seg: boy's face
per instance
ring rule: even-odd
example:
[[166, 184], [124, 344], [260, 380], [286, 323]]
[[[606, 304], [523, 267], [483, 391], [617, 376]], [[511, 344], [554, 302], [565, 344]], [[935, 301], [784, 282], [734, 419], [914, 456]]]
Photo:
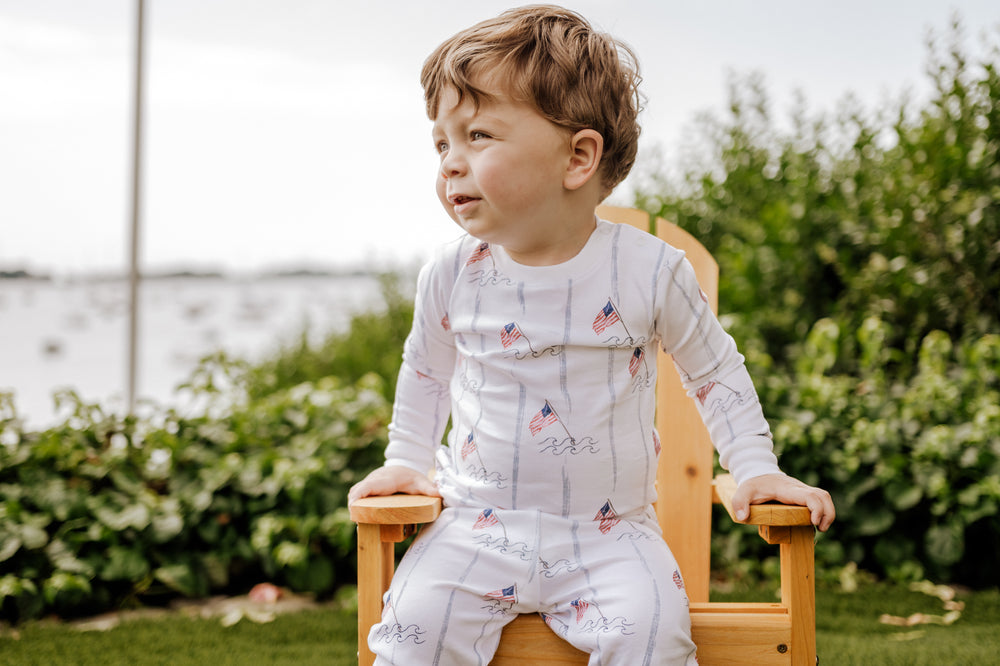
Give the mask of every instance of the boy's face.
[[566, 219], [564, 177], [571, 156], [570, 133], [547, 120], [529, 105], [516, 102], [504, 95], [495, 95], [492, 100], [484, 100], [477, 108], [467, 95], [460, 104], [457, 90], [447, 88], [442, 96], [433, 130], [433, 139], [441, 160], [436, 183], [438, 196], [449, 215], [474, 238], [503, 246], [516, 261], [533, 266], [565, 260], [556, 256], [560, 247], [571, 241], [565, 237], [571, 226]]

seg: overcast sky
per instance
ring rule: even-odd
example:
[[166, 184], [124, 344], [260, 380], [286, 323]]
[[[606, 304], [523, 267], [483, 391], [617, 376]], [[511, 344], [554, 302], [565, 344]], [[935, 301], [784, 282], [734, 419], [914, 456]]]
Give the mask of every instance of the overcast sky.
[[[307, 262], [314, 265], [382, 264], [426, 258], [433, 247], [458, 233], [437, 202], [432, 188], [436, 162], [418, 80], [422, 60], [443, 38], [517, 3], [492, 1], [336, 0], [147, 0], [147, 91], [142, 256], [146, 268], [190, 267], [246, 270]], [[134, 0], [0, 0], [0, 270], [21, 267], [60, 274], [125, 268], [129, 207]], [[831, 110], [849, 90], [871, 109], [907, 90], [926, 91], [927, 30], [944, 31], [955, 11], [963, 19], [970, 49], [978, 46], [980, 32], [1000, 26], [1000, 1], [940, 1], [590, 0], [563, 2], [630, 44], [640, 57], [647, 99], [639, 165], [648, 165], [657, 150], [669, 163], [682, 136], [700, 110], [722, 112], [729, 75], [762, 72], [779, 116], [791, 106], [792, 92], [801, 89], [813, 110]], [[627, 185], [616, 197], [619, 202], [631, 201]]]

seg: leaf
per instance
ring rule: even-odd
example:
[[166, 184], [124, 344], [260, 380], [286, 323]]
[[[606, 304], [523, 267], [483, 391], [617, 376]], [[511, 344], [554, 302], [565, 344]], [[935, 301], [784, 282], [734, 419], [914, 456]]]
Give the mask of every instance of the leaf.
[[197, 597], [202, 596], [207, 592], [205, 582], [197, 574], [191, 565], [183, 563], [161, 566], [153, 572], [155, 578], [174, 590], [188, 597]]
[[149, 571], [149, 566], [143, 554], [137, 549], [131, 549], [119, 546], [112, 546], [107, 551], [106, 563], [100, 573], [100, 578], [104, 580], [117, 580], [138, 581], [147, 575]]
[[863, 513], [859, 510], [859, 515], [855, 524], [855, 528], [859, 534], [868, 536], [882, 534], [892, 525], [895, 519], [895, 515], [893, 511], [887, 507], [883, 506], [878, 506]]
[[962, 525], [958, 524], [933, 525], [926, 532], [924, 541], [927, 554], [935, 562], [941, 565], [950, 565], [959, 561], [964, 553], [964, 530]]
[[60, 604], [75, 605], [84, 601], [91, 592], [91, 585], [89, 579], [80, 575], [62, 571], [56, 571], [43, 585], [43, 593], [46, 600], [49, 604]]
[[0, 563], [12, 557], [20, 548], [22, 544], [21, 540], [19, 538], [7, 533], [0, 542]]
[[285, 570], [285, 575], [292, 588], [298, 591], [305, 591], [317, 593], [327, 592], [333, 585], [335, 574], [332, 563], [329, 558], [321, 555], [313, 555], [305, 566], [292, 567]]
[[100, 507], [95, 510], [95, 514], [99, 521], [115, 531], [123, 531], [130, 527], [140, 530], [145, 529], [150, 523], [150, 511], [145, 505], [136, 503], [117, 511], [107, 506]]

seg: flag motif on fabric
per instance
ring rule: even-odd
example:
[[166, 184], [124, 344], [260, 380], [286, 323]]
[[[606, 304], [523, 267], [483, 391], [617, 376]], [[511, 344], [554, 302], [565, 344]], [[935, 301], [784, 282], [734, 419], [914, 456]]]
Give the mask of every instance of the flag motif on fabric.
[[440, 323], [443, 330], [447, 331], [451, 331], [449, 316], [445, 314]]
[[654, 447], [656, 455], [660, 455], [662, 447], [660, 439], [656, 430], [652, 431]]
[[620, 321], [619, 316], [613, 304], [609, 299], [607, 303], [604, 307], [598, 314], [593, 323], [593, 329], [597, 334], [601, 334], [607, 328]]
[[493, 509], [489, 508], [481, 512], [473, 526], [473, 530], [482, 529], [497, 524], [498, 520]]
[[542, 409], [533, 417], [529, 423], [529, 429], [532, 435], [537, 435], [542, 429], [556, 421], [557, 417], [547, 401]]
[[674, 583], [678, 589], [684, 589], [684, 585], [683, 580], [678, 569], [673, 572], [672, 578]]
[[703, 406], [709, 394], [715, 386], [715, 382], [710, 382], [697, 390], [696, 395], [697, 398]]
[[511, 585], [511, 586], [493, 591], [483, 596], [487, 599], [493, 599], [504, 602], [516, 603], [516, 585]]
[[587, 601], [579, 598], [570, 602], [570, 605], [576, 609], [576, 622], [580, 623], [582, 619], [590, 605]]
[[508, 348], [519, 339], [523, 337], [517, 326], [513, 321], [503, 327], [500, 334], [500, 339], [504, 349]]
[[466, 262], [466, 266], [469, 266], [491, 256], [491, 252], [489, 244], [484, 242], [485, 243], [480, 244], [476, 250]]
[[600, 520], [599, 529], [603, 534], [607, 534], [614, 526], [620, 522], [609, 499], [608, 499], [595, 516], [595, 520]]
[[477, 450], [477, 445], [474, 439], [473, 433], [471, 431], [468, 436], [464, 442], [461, 448], [461, 456], [463, 460], [470, 454]]
[[629, 362], [628, 368], [630, 375], [634, 377], [637, 373], [642, 363], [644, 356], [644, 350], [640, 347], [636, 347]]

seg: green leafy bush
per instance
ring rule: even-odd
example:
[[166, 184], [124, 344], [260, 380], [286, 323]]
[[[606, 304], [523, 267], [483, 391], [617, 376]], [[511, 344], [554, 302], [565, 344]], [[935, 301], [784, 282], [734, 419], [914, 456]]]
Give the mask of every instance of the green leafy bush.
[[[818, 541], [818, 554], [826, 566], [851, 562], [904, 579], [924, 576], [979, 585], [1000, 584], [1000, 573], [991, 563], [1000, 544], [1000, 360], [997, 334], [1000, 328], [1000, 49], [993, 43], [975, 64], [964, 53], [960, 28], [954, 25], [945, 48], [931, 42], [929, 68], [933, 97], [919, 109], [907, 101], [872, 115], [848, 98], [835, 115], [809, 115], [803, 103], [794, 111], [790, 130], [778, 130], [759, 77], [734, 82], [728, 117], [704, 120], [702, 161], [677, 179], [655, 178], [651, 191], [638, 197], [641, 205], [700, 236], [721, 265], [720, 302], [726, 325], [743, 347], [772, 425], [783, 468], [806, 481], [830, 489], [838, 506], [838, 520], [829, 536]], [[752, 537], [720, 520], [716, 554], [725, 565], [745, 567], [763, 552]]]
[[[220, 590], [239, 589], [263, 576], [297, 590], [323, 594], [354, 578], [354, 527], [345, 508], [348, 488], [381, 462], [390, 412], [381, 378], [371, 373], [350, 384], [331, 377], [282, 389], [255, 400], [245, 399], [240, 366], [218, 355], [206, 360], [195, 375], [194, 396], [209, 399], [204, 415], [185, 416], [171, 409], [151, 420], [119, 419], [69, 393], [60, 396], [70, 412], [64, 424], [40, 433], [21, 433], [8, 395], [0, 408], [0, 618], [20, 619], [51, 611], [73, 614], [176, 595], [199, 597]], [[226, 392], [210, 393], [221, 384], [230, 386]]]

